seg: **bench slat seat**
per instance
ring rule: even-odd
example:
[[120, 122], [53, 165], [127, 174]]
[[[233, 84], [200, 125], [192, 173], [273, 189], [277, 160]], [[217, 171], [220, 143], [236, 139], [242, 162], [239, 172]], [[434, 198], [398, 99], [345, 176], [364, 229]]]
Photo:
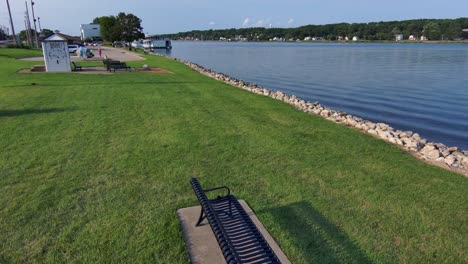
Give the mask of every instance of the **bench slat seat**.
[[[273, 251], [265, 239], [237, 199], [232, 195], [227, 187], [219, 187], [212, 189], [204, 190], [196, 178], [192, 178], [190, 182], [195, 193], [202, 207], [201, 214], [197, 226], [206, 218], [216, 238], [227, 263], [281, 263]], [[206, 192], [220, 189], [228, 189], [228, 194], [224, 196], [219, 196], [215, 199], [208, 199]]]

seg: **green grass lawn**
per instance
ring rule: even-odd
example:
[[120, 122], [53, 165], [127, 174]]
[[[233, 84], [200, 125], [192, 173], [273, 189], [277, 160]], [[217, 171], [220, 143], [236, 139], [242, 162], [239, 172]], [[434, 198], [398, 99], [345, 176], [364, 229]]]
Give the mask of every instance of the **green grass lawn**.
[[139, 72], [125, 72], [109, 75], [89, 75], [73, 73], [20, 74], [15, 71], [39, 63], [14, 60], [14, 57], [40, 54], [36, 51], [0, 49], [0, 263], [20, 262], [134, 263], [141, 262], [166, 263], [187, 263], [188, 257], [176, 212], [178, 208], [198, 205], [189, 183], [190, 177], [197, 176], [204, 187], [227, 185], [238, 198], [247, 201], [293, 263], [468, 263], [468, 232], [467, 179], [460, 175], [423, 163], [394, 146], [354, 130], [299, 111], [288, 105], [267, 97], [256, 95], [208, 78], [175, 61], [150, 55], [147, 60], [129, 64], [140, 67], [144, 64], [169, 70], [175, 74], [158, 74]]

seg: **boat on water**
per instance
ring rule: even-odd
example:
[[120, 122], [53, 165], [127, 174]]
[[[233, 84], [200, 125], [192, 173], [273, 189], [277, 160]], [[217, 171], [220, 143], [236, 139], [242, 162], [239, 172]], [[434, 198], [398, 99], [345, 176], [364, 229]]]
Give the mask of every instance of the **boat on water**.
[[162, 49], [172, 49], [172, 44], [170, 39], [158, 36], [148, 36], [143, 40], [142, 41], [142, 47], [147, 50]]
[[165, 38], [158, 36], [148, 36], [144, 39], [134, 41], [131, 43], [132, 47], [137, 48], [142, 48], [146, 50], [152, 51], [156, 49], [172, 49], [171, 39]]

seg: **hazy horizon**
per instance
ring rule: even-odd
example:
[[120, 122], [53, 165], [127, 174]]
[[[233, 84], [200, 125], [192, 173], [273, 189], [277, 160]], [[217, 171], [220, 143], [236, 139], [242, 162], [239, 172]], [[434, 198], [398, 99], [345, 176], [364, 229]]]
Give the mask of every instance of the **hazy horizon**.
[[[234, 2], [222, 0], [218, 1], [209, 0], [195, 1], [182, 0], [169, 2], [165, 1], [140, 1], [124, 0], [117, 4], [111, 0], [102, 0], [98, 2], [87, 0], [82, 0], [77, 4], [72, 4], [68, 1], [58, 0], [35, 0], [35, 16], [41, 18], [41, 27], [60, 31], [66, 34], [79, 35], [79, 25], [92, 22], [93, 18], [100, 16], [115, 15], [121, 12], [132, 13], [142, 19], [142, 24], [145, 33], [154, 34], [166, 34], [197, 30], [240, 28], [245, 27], [297, 27], [307, 25], [319, 25], [341, 23], [364, 23], [386, 21], [396, 21], [418, 19], [451, 19], [467, 16], [468, 1], [457, 0], [441, 1], [430, 0], [426, 1], [419, 0], [413, 1], [396, 0], [391, 2], [379, 3], [370, 0], [344, 1], [333, 0], [318, 2], [314, 2], [302, 0], [292, 0], [287, 2], [274, 2], [263, 0], [258, 0], [254, 2], [247, 0], [241, 0]], [[25, 2], [9, 0], [16, 32], [24, 30], [24, 20]], [[10, 28], [6, 2], [2, 1], [0, 5], [0, 25]], [[32, 13], [30, 9], [30, 14], [32, 21]], [[30, 0], [27, 5], [30, 8]]]

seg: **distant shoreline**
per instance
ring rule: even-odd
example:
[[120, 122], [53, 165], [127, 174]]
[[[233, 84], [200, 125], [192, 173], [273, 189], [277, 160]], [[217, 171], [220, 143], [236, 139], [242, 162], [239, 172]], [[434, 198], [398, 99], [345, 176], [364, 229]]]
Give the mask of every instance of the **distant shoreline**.
[[457, 41], [412, 41], [405, 40], [403, 41], [384, 41], [386, 40], [378, 41], [363, 40], [355, 41], [332, 41], [326, 40], [306, 41], [300, 40], [302, 41], [231, 41], [209, 40], [173, 40], [171, 41], [184, 42], [215, 42], [224, 43], [222, 42], [231, 43], [332, 43], [353, 44], [360, 43], [373, 44], [377, 43], [384, 44], [468, 44], [468, 38], [467, 40]]

